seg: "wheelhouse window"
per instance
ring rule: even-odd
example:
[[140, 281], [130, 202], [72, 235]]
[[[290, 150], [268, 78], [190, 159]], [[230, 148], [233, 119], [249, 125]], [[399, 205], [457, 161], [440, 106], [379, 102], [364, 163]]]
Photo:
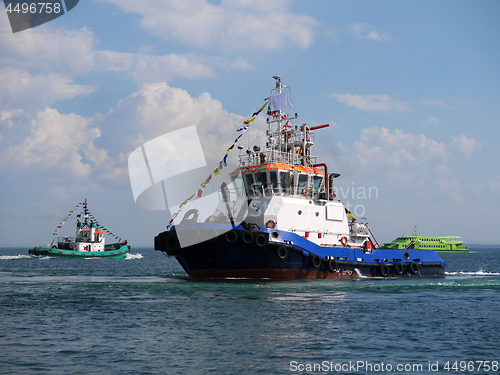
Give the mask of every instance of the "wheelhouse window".
[[252, 190], [254, 182], [252, 173], [246, 173], [244, 176], [246, 190], [246, 194], [247, 196], [252, 195]]
[[272, 189], [273, 193], [281, 193], [281, 192], [278, 186], [278, 180], [277, 171], [270, 171], [269, 174], [270, 180], [270, 185]]
[[260, 172], [256, 172], [254, 178], [255, 176], [255, 180], [256, 194], [263, 194], [267, 186], [267, 174], [264, 170]]
[[308, 175], [304, 174], [299, 174], [298, 185], [298, 191], [301, 192], [303, 188], [308, 186]]
[[322, 187], [323, 177], [315, 175], [315, 176], [312, 177], [312, 181], [313, 193], [318, 193]]
[[242, 176], [240, 175], [231, 178], [234, 191], [236, 192], [236, 196], [239, 197], [242, 195], [243, 195], [243, 183]]
[[281, 192], [285, 193], [290, 192], [291, 180], [291, 175], [289, 171], [281, 171], [279, 172], [280, 182], [281, 187], [280, 185]]

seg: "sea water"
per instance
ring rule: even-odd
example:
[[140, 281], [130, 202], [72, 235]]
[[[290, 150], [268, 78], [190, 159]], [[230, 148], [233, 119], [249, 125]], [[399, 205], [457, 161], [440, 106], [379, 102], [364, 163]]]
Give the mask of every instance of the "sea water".
[[331, 373], [360, 374], [499, 373], [500, 351], [500, 248], [474, 248], [467, 254], [440, 254], [448, 265], [445, 278], [360, 278], [349, 280], [252, 281], [246, 280], [196, 281], [189, 279], [175, 260], [151, 249], [133, 249], [126, 259], [69, 259], [31, 256], [26, 249], [0, 248], [0, 374], [258, 374]]

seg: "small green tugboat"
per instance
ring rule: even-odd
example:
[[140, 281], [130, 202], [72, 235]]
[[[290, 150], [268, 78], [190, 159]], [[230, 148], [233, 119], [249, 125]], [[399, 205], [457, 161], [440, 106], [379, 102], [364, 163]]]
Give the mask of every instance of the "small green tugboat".
[[[122, 241], [120, 239], [117, 243], [105, 244], [104, 229], [89, 212], [86, 200], [75, 207], [83, 206], [83, 213], [76, 216], [82, 218], [82, 222], [77, 218], [75, 237], [55, 237], [51, 244], [44, 246], [39, 246], [29, 249], [29, 254], [35, 255], [65, 257], [102, 258], [125, 258], [130, 251], [130, 246], [126, 240]], [[69, 217], [69, 214], [60, 224], [55, 231], [54, 235], [56, 235], [61, 227]], [[70, 214], [76, 211], [75, 208]]]
[[400, 236], [390, 243], [381, 244], [381, 249], [403, 249], [407, 250], [410, 249], [429, 250], [438, 252], [457, 253], [464, 253], [470, 250], [465, 246], [463, 246], [463, 242], [459, 236], [449, 236], [431, 237], [421, 236], [416, 234], [416, 227], [414, 227], [414, 233], [410, 236]]

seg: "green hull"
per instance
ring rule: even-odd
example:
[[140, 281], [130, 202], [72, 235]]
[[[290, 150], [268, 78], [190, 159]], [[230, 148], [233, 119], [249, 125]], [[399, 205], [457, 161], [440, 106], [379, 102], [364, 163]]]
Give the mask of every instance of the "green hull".
[[130, 244], [121, 245], [120, 247], [116, 248], [118, 244], [112, 244], [110, 245], [106, 245], [104, 251], [95, 252], [89, 251], [79, 251], [62, 249], [43, 247], [34, 248], [29, 250], [29, 254], [38, 255], [60, 257], [83, 258], [110, 258], [121, 259], [125, 258], [130, 251]]
[[466, 253], [470, 250], [462, 245], [463, 243], [460, 238], [461, 237], [455, 236], [427, 237], [425, 236], [414, 235], [410, 236], [403, 236], [396, 238], [393, 242], [382, 244], [380, 249], [400, 250], [404, 249], [425, 250], [434, 251], [440, 253]]

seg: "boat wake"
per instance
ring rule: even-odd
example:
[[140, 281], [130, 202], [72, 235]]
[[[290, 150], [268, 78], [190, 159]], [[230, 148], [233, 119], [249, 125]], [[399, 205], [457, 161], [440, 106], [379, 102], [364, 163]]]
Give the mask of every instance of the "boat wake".
[[354, 270], [358, 276], [358, 277], [363, 278], [368, 278], [367, 276], [363, 275], [359, 269], [357, 268], [354, 269]]
[[133, 254], [127, 253], [126, 257], [123, 259], [128, 260], [143, 259], [143, 258], [142, 254]]
[[447, 276], [461, 276], [459, 275], [468, 276], [500, 276], [500, 272], [488, 272], [481, 270], [478, 271], [471, 272], [469, 271], [449, 272], [445, 272], [446, 277]]
[[31, 255], [1, 255], [0, 258], [0, 260], [10, 260], [25, 259], [29, 259], [35, 257]]

